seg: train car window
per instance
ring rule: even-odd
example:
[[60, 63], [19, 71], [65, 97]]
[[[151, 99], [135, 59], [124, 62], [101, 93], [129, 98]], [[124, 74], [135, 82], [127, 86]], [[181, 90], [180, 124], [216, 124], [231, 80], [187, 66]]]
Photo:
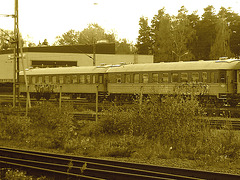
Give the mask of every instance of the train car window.
[[131, 82], [131, 78], [130, 74], [125, 74], [125, 83], [130, 83]]
[[59, 83], [62, 84], [64, 83], [64, 79], [63, 76], [59, 76]]
[[92, 75], [92, 83], [95, 84], [96, 82], [96, 75]]
[[49, 82], [52, 83], [52, 76], [49, 76]]
[[211, 72], [210, 75], [210, 82], [213, 83], [214, 83], [214, 72]]
[[45, 76], [44, 78], [44, 82], [48, 84], [49, 82], [49, 76]]
[[143, 83], [148, 83], [148, 78], [149, 80], [148, 75], [147, 73], [144, 73], [142, 77], [143, 77]]
[[71, 82], [71, 77], [70, 76], [66, 76], [65, 78], [65, 82], [66, 84], [70, 84]]
[[177, 73], [172, 73], [172, 77], [171, 78], [172, 82], [178, 82], [179, 74]]
[[214, 83], [219, 83], [219, 73], [218, 72], [214, 72]]
[[188, 73], [181, 73], [181, 74], [180, 78], [181, 82], [188, 82]]
[[210, 79], [211, 83], [218, 83], [218, 73], [216, 72], [211, 72], [210, 75]]
[[57, 79], [56, 76], [52, 76], [52, 83], [56, 84], [57, 83]]
[[121, 78], [121, 74], [117, 74], [116, 77], [117, 83], [121, 83], [122, 82]]
[[207, 83], [207, 72], [202, 72], [202, 82]]
[[220, 83], [226, 83], [226, 71], [221, 71], [220, 74]]
[[167, 83], [169, 80], [168, 73], [163, 73], [162, 76], [162, 82]]
[[39, 76], [38, 81], [40, 83], [44, 82], [43, 81], [43, 77], [41, 76]]
[[152, 82], [154, 83], [158, 83], [158, 77], [159, 79], [158, 73], [153, 73], [152, 76]]
[[36, 77], [34, 76], [32, 76], [32, 84], [35, 84], [36, 82]]
[[102, 84], [103, 82], [103, 75], [99, 75], [99, 83]]
[[84, 75], [80, 75], [79, 79], [79, 83], [85, 83], [85, 76]]
[[76, 84], [77, 82], [77, 75], [73, 75], [72, 78], [72, 83]]
[[191, 78], [192, 82], [199, 82], [199, 78], [200, 80], [199, 76], [200, 77], [198, 72], [192, 72], [192, 77]]
[[139, 83], [139, 74], [134, 74], [134, 83]]
[[86, 75], [86, 82], [87, 84], [91, 83], [91, 76], [90, 75]]

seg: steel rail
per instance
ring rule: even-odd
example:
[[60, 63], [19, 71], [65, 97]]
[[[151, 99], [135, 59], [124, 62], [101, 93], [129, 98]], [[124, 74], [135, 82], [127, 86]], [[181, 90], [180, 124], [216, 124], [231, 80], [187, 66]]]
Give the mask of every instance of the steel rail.
[[[45, 168], [57, 171], [66, 172], [70, 172], [74, 174], [79, 174], [81, 168], [86, 162], [82, 161], [74, 160], [66, 158], [50, 156], [35, 154], [27, 152], [23, 152], [11, 150], [4, 150], [6, 151], [1, 150], [0, 152], [7, 157], [0, 156], [0, 159], [5, 162], [10, 162], [16, 164], [21, 164], [41, 168]], [[112, 165], [101, 163], [87, 162], [87, 168], [84, 172], [84, 175], [89, 176], [100, 177], [108, 179], [143, 179], [141, 180], [156, 179], [200, 179], [198, 178], [190, 178], [177, 175], [168, 174], [164, 173], [148, 171], [144, 170], [124, 167], [120, 167]], [[16, 158], [20, 155], [22, 159]], [[71, 162], [71, 166], [69, 166], [69, 162]]]
[[[92, 158], [59, 154], [50, 153], [35, 151], [24, 150], [8, 148], [4, 147], [0, 147], [0, 154], [2, 155], [0, 158], [1, 162], [17, 164], [22, 164], [25, 166], [29, 165], [40, 168], [46, 168], [55, 171], [65, 172], [79, 175], [92, 176], [97, 178], [110, 179], [240, 179], [239, 175], [226, 174], [220, 173], [200, 171], [188, 169], [165, 167], [134, 163], [129, 163], [117, 161], [108, 160], [104, 160], [96, 158]], [[85, 166], [83, 165], [86, 164], [87, 168], [83, 170], [83, 174], [80, 173], [81, 168]]]
[[26, 165], [17, 163], [13, 163], [8, 161], [4, 161], [0, 160], [0, 167], [9, 168], [20, 169], [28, 172], [28, 174], [38, 176], [45, 176], [50, 178], [59, 179], [72, 179], [97, 180], [104, 180], [101, 178], [95, 178], [95, 177], [78, 174], [74, 174], [72, 173], [59, 171], [45, 168], [42, 168], [34, 166]]

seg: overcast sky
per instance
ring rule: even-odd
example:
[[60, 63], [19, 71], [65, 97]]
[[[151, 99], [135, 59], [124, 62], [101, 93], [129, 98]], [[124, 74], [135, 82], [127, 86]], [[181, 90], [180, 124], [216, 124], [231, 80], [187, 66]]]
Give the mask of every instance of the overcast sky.
[[[139, 25], [138, 24], [141, 16], [148, 17], [150, 21], [157, 13], [159, 9], [165, 7], [167, 13], [171, 15], [176, 15], [181, 6], [184, 5], [190, 13], [197, 10], [199, 15], [202, 15], [203, 9], [209, 5], [213, 5], [217, 13], [222, 5], [225, 8], [231, 7], [234, 12], [240, 14], [240, 0], [19, 0], [19, 27], [24, 39], [27, 39], [37, 44], [40, 40], [42, 43], [44, 39], [47, 39], [50, 44], [54, 43], [56, 36], [61, 35], [71, 29], [78, 31], [81, 31], [91, 23], [97, 23], [108, 32], [114, 32], [118, 38], [125, 38], [135, 43], [138, 36]], [[15, 0], [0, 0], [0, 14], [14, 14], [14, 4]], [[14, 26], [14, 22], [12, 18], [0, 17], [0, 28], [5, 29], [13, 30]]]

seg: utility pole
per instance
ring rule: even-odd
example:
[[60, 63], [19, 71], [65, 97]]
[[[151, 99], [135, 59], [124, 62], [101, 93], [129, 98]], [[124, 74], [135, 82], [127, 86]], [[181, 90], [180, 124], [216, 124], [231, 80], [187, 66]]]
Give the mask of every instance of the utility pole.
[[15, 43], [14, 60], [14, 69], [13, 86], [13, 105], [15, 108], [16, 104], [16, 97], [17, 95], [18, 103], [20, 103], [19, 98], [20, 98], [19, 85], [19, 30], [18, 13], [18, 0], [15, 0], [15, 5], [14, 22], [14, 29]]
[[[7, 17], [13, 17], [14, 19], [14, 39], [13, 43], [15, 44], [14, 52], [13, 69], [13, 107], [17, 106], [16, 105], [16, 94], [18, 98], [18, 103], [20, 103], [19, 98], [20, 98], [19, 85], [19, 34], [18, 17], [18, 0], [15, 0], [15, 10], [13, 15], [5, 14], [0, 14], [0, 16]], [[11, 60], [11, 57], [10, 58]]]
[[94, 39], [93, 42], [93, 66], [96, 66], [96, 44]]

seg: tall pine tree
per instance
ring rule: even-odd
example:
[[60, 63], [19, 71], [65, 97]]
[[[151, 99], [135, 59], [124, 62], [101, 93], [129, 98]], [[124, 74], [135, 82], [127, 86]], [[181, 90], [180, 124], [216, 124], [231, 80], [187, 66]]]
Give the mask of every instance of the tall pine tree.
[[218, 18], [216, 26], [216, 38], [214, 43], [211, 48], [210, 57], [212, 59], [219, 59], [219, 57], [230, 57], [234, 56], [230, 49], [229, 42], [230, 44], [230, 34], [231, 32], [226, 21], [224, 17], [219, 17], [221, 18]]
[[182, 60], [186, 61], [187, 60], [192, 60], [194, 59], [194, 55], [192, 53], [188, 48], [188, 44], [192, 42], [195, 38], [196, 34], [196, 32], [193, 28], [187, 15], [187, 11], [185, 7], [183, 5], [179, 11], [178, 10], [178, 15], [175, 17], [173, 17], [172, 29], [173, 49], [173, 55], [174, 61], [178, 61]]
[[215, 41], [216, 35], [216, 29], [217, 17], [215, 13], [215, 10], [213, 6], [209, 6], [203, 9], [205, 10], [204, 14], [202, 15], [202, 19], [198, 24], [196, 28], [197, 32], [198, 41], [197, 46], [198, 53], [197, 54], [197, 59], [208, 60], [209, 58], [210, 53], [211, 49], [212, 46]]
[[172, 42], [171, 23], [171, 16], [170, 18], [169, 14], [165, 14], [165, 9], [163, 8], [158, 11], [158, 14], [153, 17], [151, 28], [151, 36], [153, 44], [153, 48], [154, 62], [159, 62], [172, 61], [172, 53], [173, 47], [172, 49], [173, 42]]
[[145, 55], [151, 54], [151, 49], [152, 49], [151, 45], [150, 32], [150, 27], [148, 25], [148, 18], [142, 17], [141, 16], [139, 23], [140, 28], [139, 31], [139, 35], [137, 41], [137, 46], [136, 44], [137, 49], [137, 53], [140, 54], [147, 54]]

